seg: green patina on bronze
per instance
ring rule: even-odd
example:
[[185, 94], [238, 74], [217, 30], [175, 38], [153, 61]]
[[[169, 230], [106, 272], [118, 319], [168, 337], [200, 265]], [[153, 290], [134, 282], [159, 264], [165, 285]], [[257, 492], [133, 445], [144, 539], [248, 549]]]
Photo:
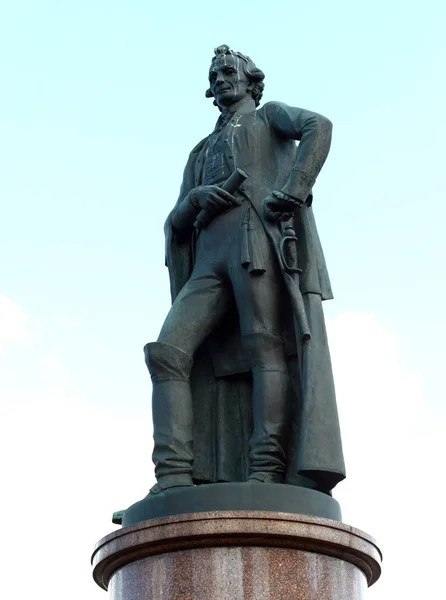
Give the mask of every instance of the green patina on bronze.
[[291, 485], [329, 494], [345, 473], [333, 378], [321, 301], [332, 298], [331, 286], [313, 214], [313, 187], [330, 149], [332, 122], [317, 113], [272, 101], [260, 107], [265, 77], [249, 57], [220, 45], [211, 63], [207, 94], [221, 112], [214, 130], [192, 150], [186, 165], [180, 195], [165, 223], [166, 255], [173, 303], [156, 342], [145, 345], [145, 356], [153, 381], [154, 460], [157, 483], [151, 491], [151, 497], [166, 494], [172, 489], [221, 482], [257, 482]]

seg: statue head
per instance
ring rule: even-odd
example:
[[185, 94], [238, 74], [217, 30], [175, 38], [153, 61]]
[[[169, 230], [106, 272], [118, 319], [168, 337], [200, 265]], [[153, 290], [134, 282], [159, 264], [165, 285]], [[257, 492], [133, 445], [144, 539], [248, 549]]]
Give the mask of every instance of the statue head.
[[210, 86], [206, 93], [206, 97], [214, 97], [214, 102], [220, 109], [227, 108], [243, 99], [248, 95], [254, 99], [256, 106], [259, 106], [264, 88], [264, 81], [265, 75], [261, 70], [257, 68], [253, 61], [248, 57], [239, 52], [232, 51], [227, 45], [222, 45], [214, 50], [215, 55], [212, 60], [209, 72], [209, 78]]

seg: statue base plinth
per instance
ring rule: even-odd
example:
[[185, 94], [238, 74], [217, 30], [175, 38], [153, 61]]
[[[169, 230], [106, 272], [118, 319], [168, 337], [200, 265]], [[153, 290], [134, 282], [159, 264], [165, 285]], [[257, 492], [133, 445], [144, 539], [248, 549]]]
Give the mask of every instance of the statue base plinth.
[[341, 510], [338, 502], [329, 495], [313, 489], [299, 486], [271, 483], [236, 482], [200, 485], [178, 488], [173, 488], [159, 494], [150, 495], [129, 507], [122, 515], [120, 524], [125, 527], [147, 520], [188, 513], [204, 512], [253, 510], [260, 511], [303, 514], [341, 521]]
[[380, 575], [381, 554], [373, 539], [361, 531], [334, 520], [289, 513], [244, 510], [229, 511], [197, 512], [144, 521], [117, 531], [103, 538], [97, 545], [92, 558], [94, 578], [98, 585], [110, 591], [110, 600], [363, 600], [366, 588], [374, 583]]

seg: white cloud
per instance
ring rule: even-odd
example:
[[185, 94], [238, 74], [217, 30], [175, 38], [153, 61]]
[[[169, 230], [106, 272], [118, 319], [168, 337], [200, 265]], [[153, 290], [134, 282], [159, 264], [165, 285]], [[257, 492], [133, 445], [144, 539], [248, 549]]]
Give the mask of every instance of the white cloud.
[[42, 365], [45, 373], [50, 375], [56, 372], [60, 372], [63, 368], [63, 362], [60, 356], [54, 353], [50, 353], [43, 357], [42, 361]]
[[[334, 495], [340, 501], [345, 522], [364, 530], [375, 537], [384, 554], [384, 576], [369, 593], [371, 599], [384, 600], [397, 597], [418, 598], [439, 587], [437, 582], [425, 574], [434, 569], [435, 562], [440, 568], [441, 542], [436, 532], [423, 526], [425, 515], [422, 510], [427, 499], [432, 508], [439, 505], [434, 485], [440, 468], [439, 455], [432, 446], [431, 433], [435, 426], [427, 408], [428, 402], [419, 376], [404, 365], [401, 359], [397, 338], [378, 323], [372, 315], [361, 313], [344, 313], [328, 324], [330, 342], [347, 466], [347, 480], [337, 487]], [[430, 548], [429, 554], [416, 552], [419, 547]]]
[[[151, 433], [149, 413], [135, 415], [90, 409], [82, 405], [79, 398], [71, 397], [67, 391], [61, 394], [43, 393], [29, 402], [23, 401], [1, 413], [0, 454], [7, 458], [3, 471], [2, 513], [4, 517], [2, 532], [4, 556], [0, 560], [8, 566], [8, 577], [3, 590], [6, 597], [16, 600], [35, 596], [38, 590], [44, 590], [44, 596], [50, 600], [58, 600], [62, 589], [64, 598], [71, 600], [79, 598], [106, 598], [105, 594], [93, 583], [89, 561], [95, 542], [116, 528], [111, 522], [112, 513], [129, 505], [145, 496], [153, 482], [149, 454]], [[23, 578], [23, 564], [19, 558], [24, 552], [33, 559], [26, 561], [26, 578]]]
[[[36, 322], [39, 318], [27, 316], [11, 299], [1, 297], [1, 322], [9, 324], [2, 334], [3, 351], [0, 369], [0, 454], [2, 458], [2, 546], [0, 550], [0, 562], [8, 574], [1, 592], [11, 600], [43, 595], [48, 600], [59, 599], [62, 589], [65, 600], [106, 598], [105, 593], [96, 586], [91, 577], [90, 556], [97, 541], [117, 527], [111, 523], [112, 513], [139, 500], [147, 494], [154, 480], [150, 464], [151, 430], [149, 404], [143, 414], [123, 409], [119, 413], [114, 409], [96, 409], [88, 405], [88, 381], [77, 381], [75, 392], [72, 385], [73, 376], [69, 364], [65, 366], [57, 348], [51, 349], [42, 340], [46, 333]], [[39, 331], [31, 350], [27, 348], [30, 328]], [[23, 555], [27, 566], [23, 571]]]
[[4, 350], [7, 344], [17, 342], [29, 342], [31, 338], [28, 328], [28, 317], [23, 309], [6, 295], [0, 293], [0, 351]]

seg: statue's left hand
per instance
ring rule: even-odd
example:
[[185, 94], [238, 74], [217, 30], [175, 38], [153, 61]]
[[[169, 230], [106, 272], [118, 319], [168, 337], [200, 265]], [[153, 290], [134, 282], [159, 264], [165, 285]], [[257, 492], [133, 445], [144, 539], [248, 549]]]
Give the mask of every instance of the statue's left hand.
[[300, 205], [300, 204], [297, 200], [286, 195], [281, 192], [275, 192], [264, 199], [264, 205], [265, 217], [271, 221], [284, 221], [290, 219], [295, 211]]

